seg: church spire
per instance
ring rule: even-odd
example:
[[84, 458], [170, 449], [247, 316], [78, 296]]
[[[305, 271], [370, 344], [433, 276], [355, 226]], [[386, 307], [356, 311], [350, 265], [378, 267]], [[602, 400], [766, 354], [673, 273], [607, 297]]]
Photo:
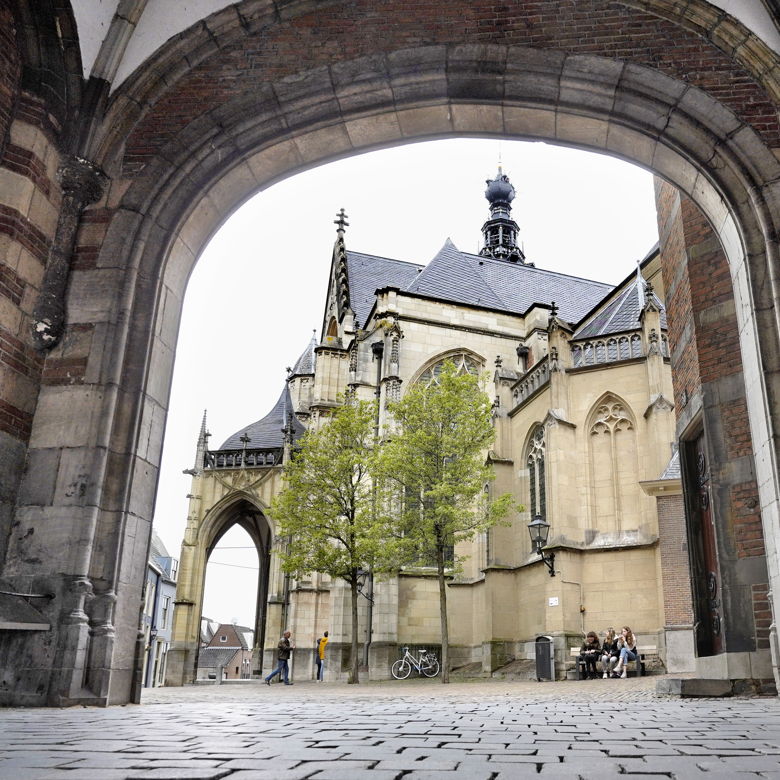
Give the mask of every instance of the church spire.
[[183, 470], [183, 473], [193, 476], [197, 476], [203, 468], [205, 456], [208, 448], [208, 440], [211, 435], [207, 429], [207, 410], [204, 410], [203, 416], [196, 446], [196, 453], [194, 467], [190, 469]]
[[511, 203], [516, 193], [515, 189], [499, 163], [497, 175], [493, 180], [486, 180], [487, 188], [485, 192], [485, 196], [489, 203], [490, 217], [482, 227], [484, 245], [479, 254], [483, 256], [513, 262], [525, 263], [524, 253], [517, 243], [519, 227], [510, 215], [511, 209]]

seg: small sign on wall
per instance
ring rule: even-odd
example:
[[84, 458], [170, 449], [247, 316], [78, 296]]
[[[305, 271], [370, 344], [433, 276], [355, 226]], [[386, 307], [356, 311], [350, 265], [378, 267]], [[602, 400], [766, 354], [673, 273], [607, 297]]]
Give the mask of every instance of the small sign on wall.
[[549, 597], [548, 602], [548, 606], [553, 607], [557, 607], [559, 604], [559, 598], [557, 597]]

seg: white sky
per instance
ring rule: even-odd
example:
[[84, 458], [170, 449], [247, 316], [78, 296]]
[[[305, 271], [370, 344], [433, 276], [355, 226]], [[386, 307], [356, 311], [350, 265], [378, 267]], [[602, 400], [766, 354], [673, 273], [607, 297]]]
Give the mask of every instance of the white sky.
[[[512, 211], [527, 258], [539, 267], [615, 284], [631, 273], [657, 240], [652, 174], [610, 157], [533, 142], [461, 139], [408, 145], [351, 158], [302, 173], [261, 192], [234, 213], [204, 251], [189, 282], [182, 318], [154, 522], [155, 527], [172, 556], [179, 557], [192, 481], [181, 470], [192, 467], [203, 411], [207, 408], [211, 447], [216, 449], [233, 433], [267, 414], [281, 391], [286, 373], [309, 342], [314, 328], [320, 335], [335, 228], [332, 220], [343, 205], [348, 215], [347, 249], [426, 264], [449, 236], [462, 251], [479, 251], [482, 225], [488, 215], [484, 181], [495, 176], [499, 157], [517, 192]], [[252, 549], [226, 549], [251, 545], [246, 533], [237, 528], [223, 537], [208, 566], [204, 614], [217, 621], [254, 625], [257, 557]]]

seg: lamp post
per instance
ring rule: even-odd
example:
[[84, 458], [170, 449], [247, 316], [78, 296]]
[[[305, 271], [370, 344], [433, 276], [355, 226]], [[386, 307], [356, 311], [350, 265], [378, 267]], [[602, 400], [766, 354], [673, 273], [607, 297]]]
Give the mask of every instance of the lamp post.
[[[359, 569], [357, 573], [358, 577], [357, 584], [358, 593], [368, 600], [367, 616], [367, 620], [366, 641], [364, 645], [363, 658], [363, 665], [369, 667], [369, 656], [372, 639], [373, 607], [374, 603], [373, 592], [373, 572], [370, 570]], [[364, 589], [368, 583], [369, 594], [365, 593]]]
[[545, 522], [540, 514], [536, 514], [532, 522], [528, 523], [528, 527], [532, 545], [532, 550], [536, 553], [541, 556], [543, 562], [549, 570], [550, 576], [555, 576], [554, 563], [555, 554], [552, 552], [547, 553], [543, 550], [547, 543], [550, 527], [549, 523]]

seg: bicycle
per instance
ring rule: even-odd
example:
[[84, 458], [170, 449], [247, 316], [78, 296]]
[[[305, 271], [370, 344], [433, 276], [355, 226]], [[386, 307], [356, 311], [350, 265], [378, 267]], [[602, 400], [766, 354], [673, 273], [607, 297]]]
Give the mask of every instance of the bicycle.
[[418, 674], [431, 678], [437, 676], [440, 670], [440, 665], [435, 653], [420, 648], [417, 659], [410, 653], [408, 645], [401, 648], [403, 656], [392, 664], [391, 671], [393, 677], [400, 680], [408, 678], [413, 668], [417, 670]]

